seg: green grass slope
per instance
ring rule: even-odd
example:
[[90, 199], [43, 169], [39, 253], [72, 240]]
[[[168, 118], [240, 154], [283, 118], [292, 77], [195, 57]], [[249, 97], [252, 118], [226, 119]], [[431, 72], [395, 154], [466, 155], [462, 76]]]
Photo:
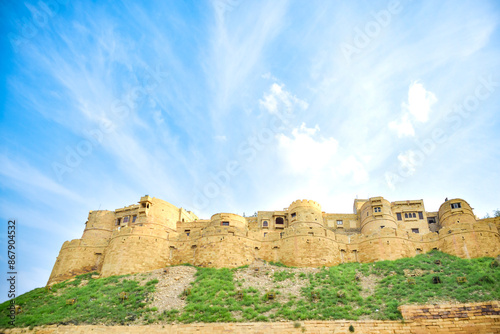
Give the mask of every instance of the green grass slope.
[[[16, 298], [16, 304], [22, 308], [21, 312], [16, 315], [15, 327], [23, 327], [50, 324], [123, 324], [142, 318], [146, 314], [155, 311], [147, 307], [149, 295], [154, 291], [154, 287], [157, 281], [152, 280], [143, 285], [134, 280], [127, 280], [127, 276], [116, 276], [99, 279], [91, 279], [92, 273], [77, 276], [74, 280], [53, 285], [51, 291], [44, 288], [35, 289]], [[8, 318], [10, 302], [8, 301], [0, 305], [0, 328], [13, 327], [9, 325], [10, 318]], [[122, 300], [119, 295], [123, 292], [128, 293], [127, 299]], [[67, 303], [71, 299], [77, 299], [74, 304]]]
[[[500, 268], [491, 264], [496, 262], [492, 258], [462, 259], [435, 251], [412, 258], [364, 264], [352, 263], [323, 268], [315, 273], [294, 272], [287, 270], [270, 273], [273, 282], [301, 282], [300, 294], [284, 296], [278, 284], [265, 293], [253, 287], [243, 288], [242, 280], [234, 279], [238, 269], [197, 268], [195, 280], [190, 288], [184, 292], [186, 305], [183, 309], [160, 312], [150, 306], [158, 280], [137, 281], [128, 276], [118, 276], [91, 280], [91, 274], [78, 276], [73, 282], [66, 281], [53, 286], [50, 292], [44, 288], [36, 289], [17, 298], [15, 303], [22, 307], [22, 312], [16, 316], [16, 327], [50, 324], [104, 324], [194, 322], [214, 322], [299, 320], [370, 319], [391, 320], [402, 319], [397, 309], [399, 305], [450, 302], [468, 302], [500, 300]], [[8, 301], [0, 305], [0, 327], [8, 327]], [[362, 286], [364, 279], [373, 283], [369, 293]], [[120, 292], [128, 292], [128, 299], [120, 300]], [[77, 298], [75, 305], [67, 305], [67, 299]], [[433, 277], [439, 277], [441, 283], [434, 284]], [[458, 277], [466, 277], [466, 282], [459, 282]]]

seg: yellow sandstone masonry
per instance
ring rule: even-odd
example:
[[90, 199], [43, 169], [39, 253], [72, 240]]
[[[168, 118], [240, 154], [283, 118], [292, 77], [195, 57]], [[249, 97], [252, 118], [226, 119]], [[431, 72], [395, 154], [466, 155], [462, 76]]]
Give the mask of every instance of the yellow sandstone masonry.
[[320, 203], [310, 200], [297, 200], [288, 207], [278, 211], [259, 211], [256, 216], [244, 217], [230, 213], [216, 213], [209, 219], [199, 219], [194, 213], [159, 199], [146, 195], [136, 204], [112, 211], [90, 211], [82, 238], [64, 242], [48, 282], [53, 284], [83, 273], [97, 271], [103, 277], [149, 271], [176, 264], [189, 263], [197, 266], [216, 267], [236, 267], [249, 264], [257, 259], [284, 263], [289, 266], [306, 267], [331, 266], [348, 262], [370, 262], [410, 257], [435, 249], [464, 258], [489, 256], [493, 257], [500, 254], [500, 218], [477, 219], [468, 203], [462, 199], [445, 200], [437, 212], [426, 212], [423, 200], [411, 200], [390, 202], [381, 197], [354, 200], [353, 213], [323, 213]]
[[335, 333], [350, 334], [349, 326], [353, 326], [356, 333], [411, 333], [415, 334], [440, 333], [461, 334], [500, 333], [500, 301], [460, 304], [424, 305], [400, 306], [404, 321], [381, 321], [375, 320], [353, 321], [346, 320], [328, 321], [310, 321], [292, 322], [288, 321], [269, 323], [207, 323], [130, 326], [100, 326], [96, 325], [80, 326], [58, 326], [54, 325], [38, 327], [31, 330], [24, 328], [5, 329], [2, 333], [9, 334], [91, 334], [99, 333], [134, 334], [144, 334], [211, 333], [256, 333], [275, 334], [302, 333], [304, 328], [306, 333]]

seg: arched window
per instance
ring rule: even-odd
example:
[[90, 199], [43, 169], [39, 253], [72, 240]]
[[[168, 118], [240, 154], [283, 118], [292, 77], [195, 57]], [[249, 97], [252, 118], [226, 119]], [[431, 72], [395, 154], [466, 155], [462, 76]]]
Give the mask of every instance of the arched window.
[[266, 220], [262, 222], [262, 226], [264, 227], [268, 227], [268, 221]]

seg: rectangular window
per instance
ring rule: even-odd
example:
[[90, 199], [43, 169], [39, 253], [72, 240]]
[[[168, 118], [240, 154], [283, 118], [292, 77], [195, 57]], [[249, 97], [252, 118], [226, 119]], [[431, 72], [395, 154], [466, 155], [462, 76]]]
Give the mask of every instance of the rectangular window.
[[221, 226], [229, 226], [229, 221], [222, 221], [221, 224]]
[[413, 233], [419, 233], [419, 229], [417, 228], [413, 228], [411, 229]]
[[337, 220], [337, 225], [343, 225], [343, 220]]
[[401, 213], [396, 213], [397, 217], [397, 220], [401, 221], [402, 220], [402, 216]]
[[375, 207], [374, 210], [374, 212], [381, 212], [381, 207]]
[[385, 228], [385, 226], [380, 226], [381, 229]]
[[136, 221], [137, 217], [135, 214], [132, 218], [132, 222], [134, 223]]
[[452, 209], [456, 209], [461, 208], [461, 203], [452, 203], [451, 206]]
[[185, 230], [186, 235], [189, 236], [190, 234], [190, 230]]
[[418, 212], [418, 216], [420, 220], [424, 219], [423, 214], [423, 212]]
[[117, 218], [119, 219], [116, 219], [116, 225], [120, 225], [121, 221], [121, 218]]
[[291, 217], [294, 218], [296, 217], [296, 213], [291, 213]]
[[124, 217], [123, 221], [124, 223], [128, 223], [129, 221], [129, 216], [125, 216], [127, 217]]
[[267, 232], [264, 232], [264, 239], [267, 235]]

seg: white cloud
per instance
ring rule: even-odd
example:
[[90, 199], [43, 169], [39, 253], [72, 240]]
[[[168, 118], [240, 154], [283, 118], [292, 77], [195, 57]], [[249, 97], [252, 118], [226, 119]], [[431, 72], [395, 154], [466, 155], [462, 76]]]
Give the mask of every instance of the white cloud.
[[366, 182], [369, 180], [369, 176], [363, 164], [355, 157], [351, 155], [342, 161], [341, 166], [340, 164], [339, 170], [340, 174], [344, 176], [351, 175], [353, 180], [355, 184], [361, 184]]
[[402, 112], [399, 120], [390, 121], [388, 125], [391, 130], [396, 131], [399, 138], [408, 136], [415, 137], [415, 130], [412, 121], [415, 120], [419, 122], [424, 123], [428, 121], [432, 105], [437, 102], [436, 96], [431, 92], [426, 90], [423, 85], [417, 81], [411, 83], [408, 92], [408, 103], [402, 102]]
[[420, 122], [427, 122], [429, 114], [431, 111], [431, 106], [438, 101], [436, 97], [432, 92], [426, 90], [422, 84], [417, 81], [411, 84], [408, 93], [408, 104], [403, 104], [404, 106], [415, 119]]
[[314, 138], [320, 130], [318, 124], [313, 128], [307, 128], [304, 122], [300, 127], [292, 130], [292, 136], [288, 137], [283, 134], [278, 134], [278, 149], [284, 158], [290, 169], [293, 173], [301, 173], [309, 171], [317, 171], [328, 167], [331, 160], [336, 154], [338, 147], [338, 141], [333, 138]]
[[[334, 2], [304, 8], [288, 1], [248, 2], [236, 0], [214, 0], [214, 12], [204, 11], [204, 20], [193, 20], [183, 15], [201, 9], [157, 2], [152, 5], [126, 3], [122, 7], [90, 2], [69, 7], [55, 16], [50, 27], [27, 41], [18, 54], [6, 52], [5, 59], [10, 71], [3, 129], [4, 149], [15, 148], [19, 157], [1, 158], [0, 184], [7, 198], [0, 207], [7, 214], [16, 214], [25, 205], [31, 209], [19, 216], [35, 237], [26, 241], [55, 238], [46, 231], [59, 222], [66, 227], [58, 229], [59, 236], [80, 233], [73, 226], [101, 203], [110, 210], [136, 201], [135, 195], [149, 193], [179, 206], [190, 202], [195, 192], [226, 160], [235, 158], [235, 146], [259, 133], [267, 120], [280, 113], [292, 112], [296, 121], [256, 154], [255, 162], [232, 180], [227, 192], [210, 202], [206, 215], [221, 211], [227, 201], [244, 210], [275, 209], [297, 198], [312, 198], [336, 212], [349, 209], [356, 194], [379, 195], [381, 174], [385, 171], [404, 179], [397, 168], [414, 177], [411, 192], [426, 200], [438, 195], [425, 186], [429, 181], [443, 190], [457, 175], [467, 174], [470, 194], [484, 213], [497, 207], [496, 200], [499, 132], [497, 128], [499, 95], [495, 93], [481, 105], [481, 117], [471, 117], [449, 141], [465, 153], [459, 156], [446, 148], [421, 174], [422, 150], [405, 139], [423, 136], [423, 129], [432, 130], [429, 124], [475, 91], [478, 77], [490, 73], [499, 66], [498, 21], [499, 9], [492, 1], [457, 5], [453, 0], [441, 3], [438, 12], [433, 4], [405, 4], [405, 12], [413, 14], [395, 19], [372, 41], [355, 63], [347, 64], [338, 46], [370, 12], [378, 13], [384, 6], [370, 1], [362, 8]], [[56, 182], [49, 165], [53, 161], [64, 163], [66, 143], [73, 148], [104, 121], [115, 126], [62, 184]], [[119, 100], [131, 105], [127, 115], [117, 114], [112, 105]], [[7, 30], [20, 34], [14, 22], [25, 14], [15, 9]], [[390, 199], [407, 199], [403, 186]], [[51, 245], [51, 259], [56, 257], [59, 245]], [[459, 162], [463, 155], [471, 157], [466, 165]], [[42, 274], [33, 269], [25, 273], [37, 277]], [[44, 285], [49, 273], [44, 273], [38, 284]], [[374, 154], [371, 161], [364, 160], [367, 154]]]
[[213, 2], [215, 13], [215, 25], [210, 31], [210, 42], [212, 46], [209, 55], [206, 68], [207, 74], [212, 84], [214, 105], [211, 111], [217, 115], [223, 114], [241, 95], [241, 90], [254, 76], [255, 71], [262, 72], [266, 49], [279, 34], [284, 25], [283, 20], [287, 13], [288, 3], [284, 1], [263, 3], [236, 1], [226, 1], [222, 7], [220, 1]]
[[[290, 114], [292, 113], [295, 107], [305, 110], [308, 108], [308, 103], [300, 99], [293, 95], [289, 92], [283, 89], [284, 85], [280, 85], [276, 83], [273, 83], [270, 88], [269, 93], [265, 93], [262, 99], [259, 100], [259, 104], [266, 110], [270, 113], [274, 114], [285, 111]], [[284, 110], [280, 110], [281, 105], [283, 106]]]
[[404, 113], [400, 121], [393, 121], [389, 123], [389, 128], [397, 132], [397, 134], [399, 138], [407, 136], [413, 136], [415, 135], [415, 131], [411, 122], [409, 119], [409, 115]]

